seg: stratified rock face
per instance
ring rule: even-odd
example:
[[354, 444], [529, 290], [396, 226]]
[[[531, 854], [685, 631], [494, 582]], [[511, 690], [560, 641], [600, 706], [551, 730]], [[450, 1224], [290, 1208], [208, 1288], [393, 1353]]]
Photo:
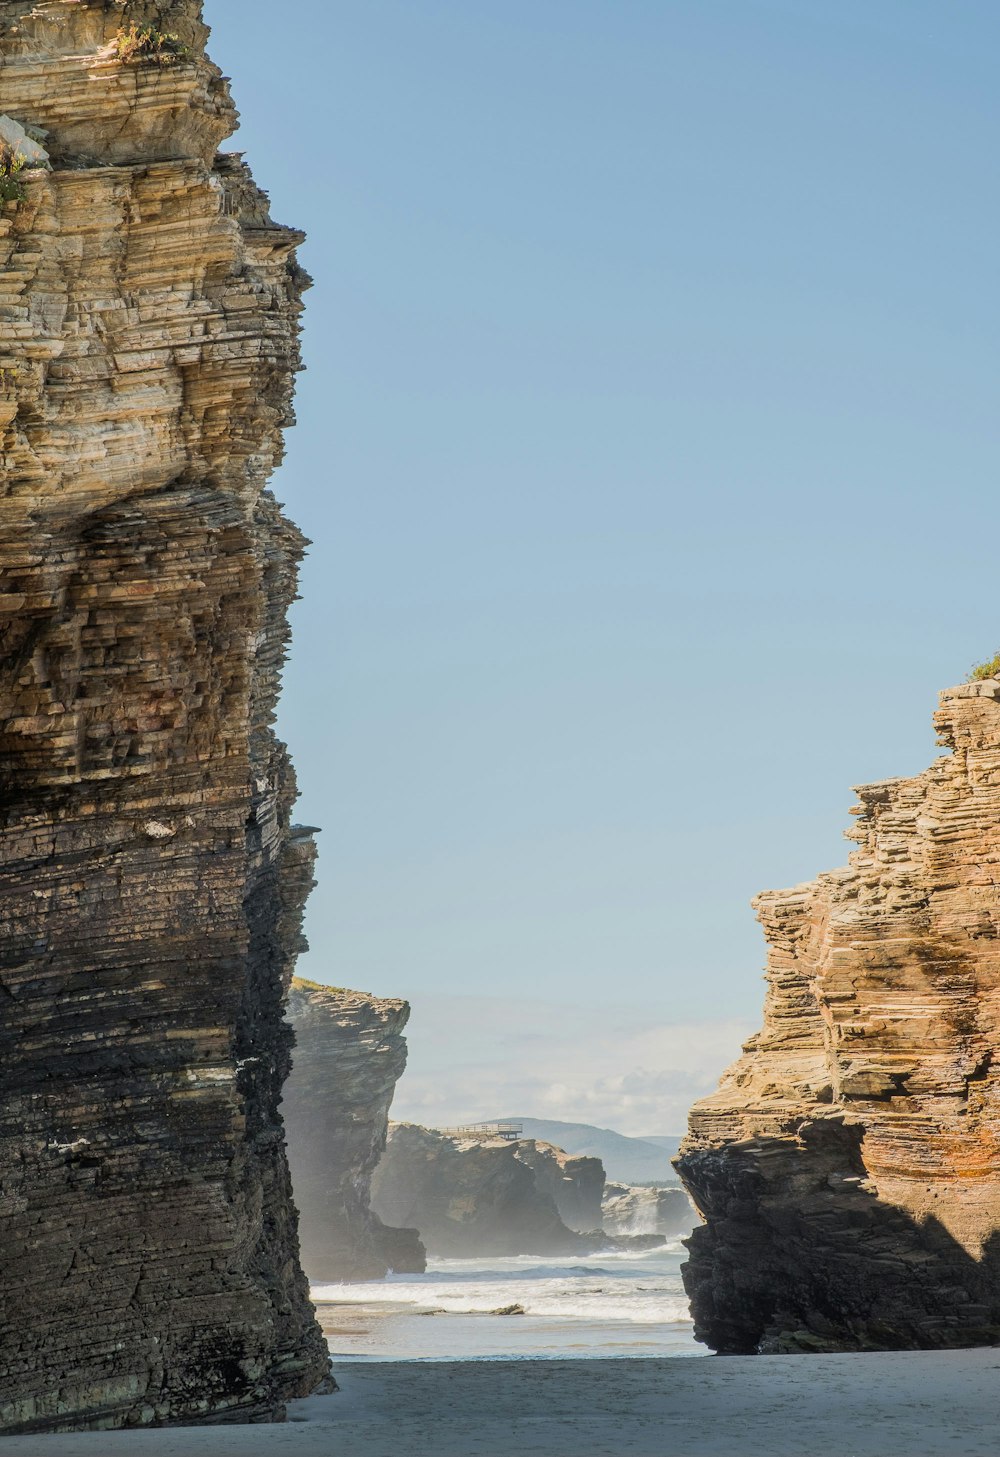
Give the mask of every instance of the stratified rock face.
[[402, 1032], [411, 1011], [406, 1001], [375, 998], [367, 994], [324, 986], [297, 978], [293, 980], [288, 1006], [296, 1038], [292, 1072], [284, 1090], [283, 1107], [295, 1200], [299, 1208], [303, 1266], [313, 1283], [379, 1279], [389, 1270], [419, 1272], [426, 1268], [424, 1250], [415, 1229], [386, 1228], [370, 1208], [370, 1179], [385, 1147], [389, 1110], [397, 1081], [405, 1068], [407, 1049]]
[[582, 1253], [601, 1245], [567, 1228], [559, 1216], [552, 1196], [537, 1184], [534, 1170], [518, 1157], [518, 1145], [501, 1139], [482, 1141], [454, 1137], [407, 1123], [391, 1124], [386, 1149], [372, 1182], [372, 1206], [386, 1223], [416, 1226], [429, 1254], [450, 1257], [493, 1255]]
[[[271, 725], [302, 538], [264, 490], [289, 419], [302, 284], [292, 249], [301, 236], [269, 221], [266, 201], [237, 157], [214, 157], [236, 117], [221, 73], [204, 58], [199, 4], [0, 0], [0, 109], [27, 126], [45, 128], [53, 169], [25, 174], [25, 198], [0, 206], [0, 702], [0, 887], [5, 913], [0, 931], [0, 1431], [280, 1416], [284, 1398], [311, 1389], [328, 1364], [297, 1260], [296, 1226], [277, 1104], [292, 1040], [281, 1014], [311, 875], [312, 841], [288, 828], [295, 779]], [[188, 52], [169, 63], [116, 57], [115, 31], [135, 21], [175, 32]]]
[[770, 946], [765, 1022], [715, 1094], [695, 1106], [677, 1167], [707, 1222], [693, 1234], [685, 1277], [700, 1338], [722, 1351], [939, 1347], [1000, 1341], [1000, 713], [1000, 681], [988, 679], [942, 693], [935, 721], [940, 741], [953, 751], [918, 776], [862, 786], [848, 867], [786, 892], [763, 894], [756, 903]]
[[611, 1235], [636, 1235], [657, 1234], [666, 1237], [676, 1237], [690, 1232], [697, 1221], [697, 1217], [689, 1199], [682, 1189], [609, 1184], [606, 1189], [603, 1205], [603, 1229]]
[[534, 1171], [536, 1185], [552, 1199], [563, 1224], [576, 1231], [596, 1231], [602, 1229], [602, 1205], [605, 1183], [605, 1172], [600, 1159], [589, 1156], [574, 1156], [549, 1143], [524, 1138], [515, 1144], [516, 1157]]

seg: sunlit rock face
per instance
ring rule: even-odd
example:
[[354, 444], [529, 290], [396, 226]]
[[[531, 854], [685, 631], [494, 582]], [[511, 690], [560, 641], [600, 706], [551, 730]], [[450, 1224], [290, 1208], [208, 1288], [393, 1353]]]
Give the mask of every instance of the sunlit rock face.
[[707, 1222], [693, 1234], [685, 1277], [700, 1338], [722, 1351], [940, 1347], [1000, 1341], [1000, 726], [1000, 680], [986, 679], [944, 692], [935, 719], [940, 742], [951, 751], [922, 774], [860, 787], [848, 866], [788, 891], [763, 893], [755, 903], [770, 946], [764, 1025], [714, 1094], [695, 1106], [677, 1167]]
[[312, 1283], [381, 1279], [388, 1272], [422, 1272], [427, 1262], [416, 1229], [387, 1227], [370, 1209], [370, 1179], [385, 1147], [389, 1110], [397, 1081], [405, 1068], [407, 1051], [403, 1030], [411, 1011], [407, 1003], [294, 978], [288, 1008], [296, 1038], [292, 1072], [284, 1090], [282, 1110], [286, 1125], [295, 1201], [299, 1210], [303, 1265]]
[[[289, 829], [295, 778], [271, 727], [302, 538], [265, 489], [290, 418], [303, 275], [293, 257], [301, 235], [277, 225], [239, 157], [215, 155], [236, 120], [224, 78], [207, 59], [197, 0], [145, 4], [79, 0], [0, 0], [0, 110], [43, 137], [53, 169], [22, 172], [23, 194], [0, 205], [0, 699], [0, 873], [5, 914], [0, 929], [0, 1288], [0, 1431], [280, 1416], [285, 1398], [311, 1390], [328, 1364], [302, 1275], [278, 1103], [292, 1040], [282, 1014], [314, 854], [309, 836]], [[133, 23], [176, 33], [180, 55], [120, 59], [115, 34]]]

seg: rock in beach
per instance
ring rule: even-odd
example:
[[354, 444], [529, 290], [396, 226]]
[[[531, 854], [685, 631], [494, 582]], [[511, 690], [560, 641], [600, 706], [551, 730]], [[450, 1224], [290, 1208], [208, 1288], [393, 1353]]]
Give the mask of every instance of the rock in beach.
[[[277, 223], [238, 154], [216, 154], [237, 120], [225, 78], [207, 58], [198, 0], [156, 4], [94, 0], [0, 0], [0, 92], [19, 150], [52, 166], [22, 171], [0, 207], [0, 447], [3, 457], [3, 529], [0, 535], [0, 874], [4, 912], [0, 941], [0, 1211], [0, 1432], [281, 1417], [286, 1399], [312, 1390], [329, 1365], [302, 1274], [278, 1102], [292, 1041], [282, 1013], [313, 868], [313, 840], [290, 825], [296, 785], [286, 751], [272, 730], [302, 537], [266, 489], [291, 412], [304, 274], [294, 259], [302, 234]], [[166, 11], [184, 54], [122, 60], [115, 38], [123, 24], [156, 25]]]
[[764, 893], [755, 902], [769, 945], [765, 1023], [714, 1094], [695, 1105], [677, 1166], [706, 1222], [693, 1233], [685, 1276], [698, 1336], [720, 1352], [756, 1352], [953, 1347], [1000, 1343], [1000, 680], [986, 677], [943, 692], [934, 723], [946, 753], [921, 774], [860, 786], [848, 866], [786, 891]]

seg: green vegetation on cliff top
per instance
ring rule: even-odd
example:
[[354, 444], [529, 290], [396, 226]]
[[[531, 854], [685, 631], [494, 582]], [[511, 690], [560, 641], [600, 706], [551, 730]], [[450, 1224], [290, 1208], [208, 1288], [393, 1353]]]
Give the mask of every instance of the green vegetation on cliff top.
[[321, 991], [339, 994], [349, 993], [351, 989], [316, 982], [297, 975], [292, 978], [292, 986], [312, 991]]

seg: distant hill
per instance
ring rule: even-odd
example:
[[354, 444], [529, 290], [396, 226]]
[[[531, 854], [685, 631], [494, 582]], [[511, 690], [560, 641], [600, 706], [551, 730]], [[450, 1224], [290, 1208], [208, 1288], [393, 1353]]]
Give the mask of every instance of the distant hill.
[[626, 1136], [611, 1130], [584, 1124], [515, 1116], [511, 1121], [522, 1123], [525, 1136], [554, 1144], [571, 1154], [596, 1156], [602, 1160], [609, 1180], [629, 1184], [678, 1184], [679, 1180], [670, 1163], [670, 1158], [678, 1147], [679, 1139], [666, 1137], [643, 1139]]
[[667, 1150], [671, 1158], [677, 1155], [682, 1140], [680, 1136], [640, 1135], [640, 1141], [652, 1144]]

